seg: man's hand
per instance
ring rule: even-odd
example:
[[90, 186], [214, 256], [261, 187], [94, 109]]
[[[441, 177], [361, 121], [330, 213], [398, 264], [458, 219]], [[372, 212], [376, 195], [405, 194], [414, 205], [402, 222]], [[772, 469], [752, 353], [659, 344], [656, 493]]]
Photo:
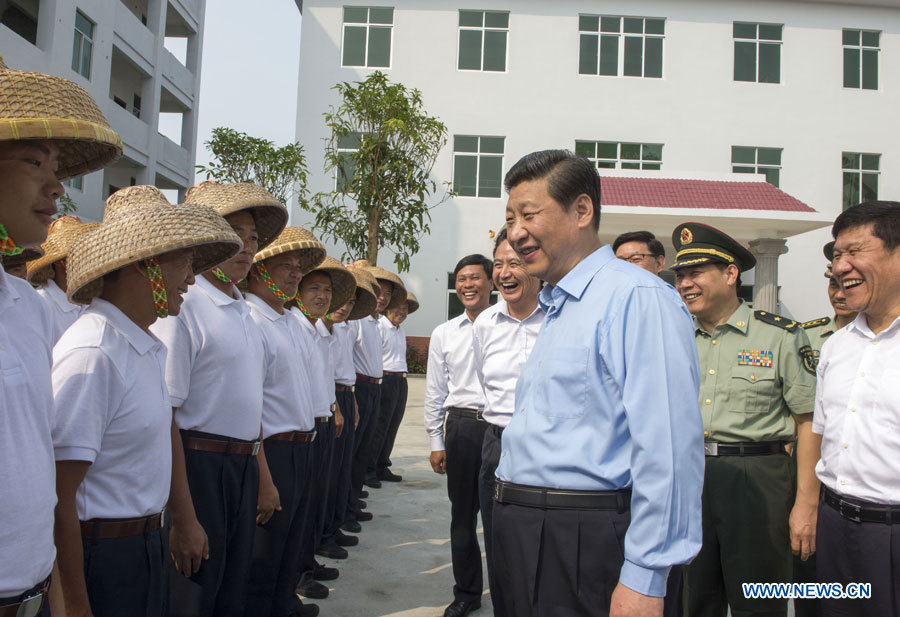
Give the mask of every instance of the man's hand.
[[281, 511], [280, 497], [278, 491], [270, 477], [265, 479], [260, 477], [258, 496], [258, 500], [256, 522], [259, 525], [265, 525], [273, 515], [275, 511]]
[[209, 547], [207, 535], [197, 519], [192, 520], [184, 524], [177, 524], [173, 521], [170, 533], [170, 553], [175, 566], [176, 570], [187, 578], [199, 570], [203, 560], [209, 559]]
[[805, 561], [816, 551], [816, 529], [818, 506], [797, 500], [790, 514], [789, 522], [791, 546], [793, 554], [800, 555], [801, 560]]
[[664, 598], [643, 595], [623, 585], [618, 583], [611, 597], [610, 617], [662, 617], [663, 613]]
[[337, 406], [334, 413], [335, 421], [335, 440], [341, 436], [344, 426], [345, 421], [340, 409]]
[[442, 474], [446, 473], [446, 450], [439, 450], [437, 451], [432, 451], [430, 455], [430, 463], [435, 473]]

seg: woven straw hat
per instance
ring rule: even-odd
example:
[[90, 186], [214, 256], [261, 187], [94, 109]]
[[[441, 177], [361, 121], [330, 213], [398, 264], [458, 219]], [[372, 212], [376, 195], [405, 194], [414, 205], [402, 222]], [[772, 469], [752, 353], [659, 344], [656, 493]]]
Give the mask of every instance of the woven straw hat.
[[346, 268], [354, 277], [356, 286], [356, 302], [353, 309], [348, 316], [347, 320], [357, 320], [365, 317], [374, 314], [377, 304], [377, 296], [376, 289], [380, 291], [377, 281], [370, 273], [361, 268], [350, 266]]
[[76, 240], [82, 235], [97, 228], [101, 223], [84, 223], [76, 216], [69, 215], [61, 217], [53, 221], [49, 227], [47, 239], [41, 246], [44, 255], [28, 263], [27, 269], [28, 273], [27, 280], [35, 285], [43, 285], [53, 274], [52, 264], [67, 257], [69, 251]]
[[419, 308], [419, 303], [413, 292], [407, 290], [408, 315], [416, 312]]
[[406, 301], [407, 292], [404, 284], [401, 279], [397, 275], [378, 266], [372, 266], [368, 264], [367, 260], [357, 260], [354, 264], [354, 266], [362, 267], [369, 271], [377, 280], [382, 280], [392, 283], [394, 290], [390, 301], [385, 310], [396, 308]]
[[285, 227], [288, 221], [288, 212], [285, 206], [271, 195], [266, 189], [255, 184], [246, 182], [236, 183], [218, 183], [214, 181], [204, 181], [189, 189], [185, 198], [186, 203], [210, 206], [223, 217], [238, 212], [248, 210], [252, 212], [256, 225], [258, 237], [258, 250], [262, 250], [275, 240]]
[[284, 253], [297, 252], [300, 258], [300, 266], [304, 275], [313, 270], [326, 257], [326, 250], [323, 244], [309, 231], [300, 227], [289, 226], [284, 229], [266, 248], [258, 252], [254, 257], [254, 261], [261, 261]]
[[41, 247], [31, 247], [29, 248], [23, 248], [22, 252], [14, 255], [3, 255], [0, 261], [6, 270], [7, 269], [24, 264], [29, 265], [34, 260], [40, 258], [43, 254]]
[[211, 208], [192, 205], [171, 205], [157, 188], [144, 186], [126, 187], [115, 193], [107, 202], [108, 210], [101, 225], [80, 237], [70, 249], [67, 261], [68, 297], [71, 302], [85, 304], [102, 292], [103, 276], [127, 265], [174, 250], [195, 247], [193, 269], [195, 274], [208, 270], [229, 259], [240, 251], [241, 242], [228, 223]]
[[320, 271], [329, 275], [332, 283], [332, 300], [328, 310], [329, 313], [339, 309], [351, 299], [354, 297], [356, 290], [356, 279], [350, 271], [337, 260], [331, 257], [324, 257], [326, 258], [309, 273]]
[[122, 155], [122, 140], [111, 128], [92, 97], [81, 87], [66, 79], [40, 73], [8, 69], [0, 57], [0, 141], [39, 140], [55, 140], [61, 148], [57, 176], [60, 180], [73, 176], [89, 173], [109, 164]]

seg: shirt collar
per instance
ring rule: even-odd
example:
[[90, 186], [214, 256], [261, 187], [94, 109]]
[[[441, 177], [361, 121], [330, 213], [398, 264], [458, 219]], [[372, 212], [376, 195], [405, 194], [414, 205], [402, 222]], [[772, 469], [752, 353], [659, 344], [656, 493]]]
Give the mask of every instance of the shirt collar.
[[128, 340], [130, 344], [141, 356], [162, 345], [161, 341], [152, 334], [142, 329], [115, 305], [99, 297], [95, 297], [89, 307], [90, 311], [102, 315], [113, 328]]
[[385, 314], [380, 317], [380, 321], [383, 321], [384, 325], [392, 329], [399, 329], [399, 326], [395, 326]]
[[10, 281], [11, 276], [0, 266], [0, 310], [4, 309], [11, 305], [20, 298], [20, 295], [14, 284], [13, 286]]
[[68, 301], [66, 294], [56, 283], [54, 279], [48, 279], [44, 286], [47, 293], [61, 310], [65, 312], [72, 312], [80, 310], [81, 307]]
[[539, 306], [549, 315], [561, 309], [568, 297], [581, 298], [587, 287], [599, 270], [616, 258], [610, 246], [604, 245], [585, 257], [555, 285], [546, 284], [539, 295]]
[[287, 310], [283, 313], [279, 313], [263, 300], [254, 294], [248, 293], [245, 298], [246, 302], [258, 311], [269, 320], [274, 322], [284, 318], [287, 314]]
[[495, 321], [499, 318], [504, 318], [517, 323], [522, 323], [530, 321], [536, 314], [544, 311], [539, 301], [530, 315], [525, 318], [520, 320], [512, 316], [509, 311], [509, 307], [507, 302], [501, 299], [497, 303], [497, 309], [495, 312]]
[[871, 339], [887, 335], [888, 333], [897, 328], [900, 323], [900, 317], [896, 318], [889, 326], [877, 334], [873, 333], [868, 324], [865, 313], [859, 313], [855, 319], [851, 323], [846, 326], [847, 330], [856, 331], [865, 337]]
[[232, 295], [225, 294], [211, 283], [203, 274], [196, 276], [195, 286], [201, 290], [218, 306], [228, 305], [243, 299], [241, 292], [237, 290], [236, 286], [232, 286]]
[[290, 310], [296, 317], [299, 321], [303, 327], [318, 335], [319, 334], [315, 326], [300, 309], [296, 307], [292, 307]]
[[[738, 307], [732, 314], [726, 322], [721, 326], [726, 326], [738, 331], [745, 335], [747, 334], [749, 327], [749, 323], [752, 316], [752, 312], [748, 305], [741, 300]], [[698, 318], [694, 315], [695, 332], [705, 332]]]

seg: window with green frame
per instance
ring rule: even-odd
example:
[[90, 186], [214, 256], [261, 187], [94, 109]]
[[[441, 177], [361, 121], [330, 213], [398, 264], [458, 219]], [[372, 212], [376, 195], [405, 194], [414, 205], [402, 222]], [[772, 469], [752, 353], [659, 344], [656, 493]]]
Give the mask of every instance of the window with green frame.
[[842, 157], [843, 191], [842, 202], [843, 210], [865, 201], [876, 200], [878, 196], [878, 185], [880, 170], [880, 154], [843, 152]]
[[579, 74], [657, 78], [662, 78], [663, 54], [663, 45], [665, 30], [665, 18], [627, 17], [599, 15], [579, 15]]
[[597, 168], [657, 170], [661, 169], [663, 144], [618, 142], [575, 141], [575, 153], [590, 160]]
[[502, 169], [505, 137], [455, 135], [454, 140], [454, 162], [453, 181], [454, 189], [459, 196], [474, 197], [502, 197]]
[[335, 177], [335, 190], [344, 193], [348, 191], [350, 181], [354, 176], [356, 172], [356, 159], [355, 154], [359, 150], [361, 143], [361, 134], [357, 133], [352, 133], [338, 137], [337, 147], [339, 162]]
[[506, 70], [507, 54], [507, 44], [509, 29], [509, 12], [459, 10], [458, 60], [458, 69], [462, 70], [502, 72]]
[[878, 90], [878, 69], [880, 45], [880, 32], [875, 31], [843, 29], [842, 33], [843, 53], [843, 85], [847, 88]]
[[343, 7], [343, 18], [342, 66], [350, 66], [376, 68], [389, 68], [391, 63], [391, 50], [393, 15], [394, 8], [389, 7]]
[[780, 69], [783, 25], [734, 22], [733, 27], [734, 49], [734, 80], [763, 83], [780, 83]]
[[732, 171], [735, 173], [764, 174], [767, 182], [777, 187], [780, 187], [780, 180], [782, 149], [778, 148], [772, 148], [737, 146], [732, 146]]

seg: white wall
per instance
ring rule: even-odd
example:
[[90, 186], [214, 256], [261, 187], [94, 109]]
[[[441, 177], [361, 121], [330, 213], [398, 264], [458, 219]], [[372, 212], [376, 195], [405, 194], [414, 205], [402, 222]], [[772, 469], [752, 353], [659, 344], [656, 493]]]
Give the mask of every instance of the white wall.
[[[446, 123], [451, 134], [506, 136], [504, 171], [526, 152], [552, 147], [574, 148], [575, 139], [663, 143], [663, 171], [731, 172], [731, 145], [783, 148], [781, 188], [823, 213], [836, 217], [841, 208], [841, 151], [881, 152], [880, 197], [888, 199], [900, 197], [900, 147], [896, 142], [896, 110], [900, 108], [900, 85], [895, 78], [900, 57], [900, 10], [808, 2], [744, 2], [636, 0], [632, 2], [500, 1], [463, 8], [511, 11], [507, 73], [477, 73], [456, 71], [458, 5], [432, 0], [398, 0], [395, 6], [390, 79], [422, 90], [426, 109]], [[465, 253], [490, 251], [489, 230], [502, 226], [505, 199], [460, 198], [433, 211], [432, 232], [404, 278], [422, 301], [422, 309], [409, 319], [407, 330], [410, 335], [427, 335], [446, 315], [446, 273]], [[297, 137], [308, 148], [312, 191], [328, 189], [332, 180], [324, 175], [321, 141], [328, 134], [321, 115], [336, 99], [332, 84], [364, 78], [370, 71], [340, 68], [342, 6], [311, 0], [304, 3], [298, 96]], [[621, 15], [625, 5], [628, 15], [667, 18], [662, 80], [578, 75], [578, 13]], [[804, 320], [828, 313], [820, 246], [829, 238], [824, 229], [789, 240], [790, 253], [781, 259], [781, 296], [785, 312]], [[780, 85], [733, 82], [732, 21], [784, 23]], [[881, 29], [880, 91], [845, 90], [842, 86], [841, 28]], [[452, 148], [448, 143], [434, 170], [440, 182], [452, 179]], [[309, 223], [309, 214], [294, 212], [295, 222]], [[379, 264], [390, 267], [391, 255], [385, 250]]]

